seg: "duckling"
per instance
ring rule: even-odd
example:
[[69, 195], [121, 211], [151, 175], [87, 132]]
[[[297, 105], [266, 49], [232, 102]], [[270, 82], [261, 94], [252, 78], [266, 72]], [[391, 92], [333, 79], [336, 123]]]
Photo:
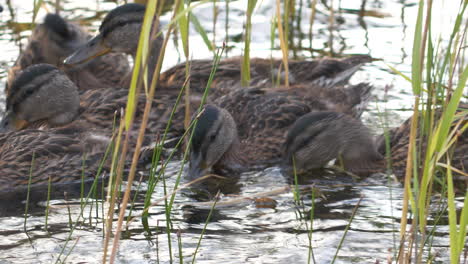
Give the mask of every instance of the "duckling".
[[288, 132], [284, 146], [284, 163], [289, 166], [293, 165], [298, 173], [325, 167], [332, 160], [337, 159], [342, 167], [347, 171], [357, 174], [367, 174], [372, 172], [379, 164], [383, 164], [383, 156], [377, 151], [377, 147], [371, 134], [368, 128], [357, 119], [342, 113], [332, 112], [313, 112], [300, 117], [292, 126]]
[[[127, 4], [118, 7], [113, 10], [105, 17], [99, 29], [100, 33], [81, 48], [65, 60], [65, 64], [75, 65], [109, 52], [121, 52], [135, 56], [145, 10], [144, 5], [132, 4]], [[372, 57], [365, 55], [358, 55], [343, 59], [325, 59], [310, 61], [289, 61], [289, 80], [291, 84], [312, 83], [329, 86], [346, 83], [353, 74], [364, 63], [372, 61]], [[217, 98], [241, 86], [241, 58], [231, 58], [220, 61], [212, 84], [210, 97]], [[272, 87], [272, 77], [285, 77], [282, 68], [282, 61], [256, 58], [250, 61], [252, 79], [250, 85], [255, 86]], [[208, 81], [211, 72], [213, 61], [209, 60], [190, 60], [191, 67], [190, 86], [195, 93], [203, 93]], [[182, 87], [185, 79], [185, 63], [177, 65], [162, 73], [158, 82], [159, 87], [173, 87], [178, 88]], [[148, 67], [149, 72], [154, 72], [162, 41], [162, 36], [155, 39], [149, 56]], [[126, 79], [127, 86], [131, 79]]]
[[0, 195], [13, 192], [22, 193], [27, 191], [29, 179], [31, 178], [31, 187], [47, 187], [50, 178], [51, 184], [79, 182], [84, 176], [84, 179], [92, 179], [96, 174], [104, 157], [105, 150], [109, 141], [94, 136], [91, 132], [86, 130], [82, 127], [77, 126], [65, 128], [55, 129], [46, 131], [33, 129], [6, 133], [0, 133]]
[[214, 105], [205, 106], [203, 112], [197, 116], [198, 122], [192, 134], [189, 173], [190, 177], [198, 177], [211, 171], [216, 173], [239, 172], [251, 168], [278, 163], [283, 159], [283, 146], [287, 140], [286, 133], [300, 117], [312, 112], [321, 111], [336, 111], [349, 114], [358, 117], [363, 109], [362, 104], [366, 104], [372, 87], [365, 82], [347, 87], [337, 86], [332, 87], [310, 86], [294, 86], [287, 89], [273, 91], [268, 89], [255, 88], [236, 90], [216, 100]]
[[[285, 161], [291, 165], [294, 156], [296, 170], [300, 172], [322, 167], [334, 158], [340, 161], [346, 170], [358, 174], [370, 174], [378, 172], [385, 172], [387, 167], [387, 161], [382, 158], [385, 153], [385, 142], [384, 135], [381, 135], [375, 140], [366, 127], [359, 121], [341, 113], [331, 112], [317, 112], [308, 114], [298, 119], [288, 132], [285, 148]], [[389, 139], [391, 148], [390, 152], [392, 173], [399, 179], [403, 179], [405, 174], [409, 141], [411, 117], [400, 126], [391, 130]], [[465, 171], [468, 166], [468, 132], [461, 132], [461, 127], [452, 156], [451, 165], [461, 171]], [[423, 151], [421, 157], [424, 157], [425, 141], [418, 138]], [[468, 120], [466, 115], [463, 120]]]
[[[119, 120], [121, 110], [126, 107], [128, 90], [123, 88], [118, 89], [114, 88], [91, 90], [79, 92], [75, 84], [69, 79], [65, 73], [54, 66], [46, 64], [38, 64], [25, 68], [12, 84], [6, 106], [6, 115], [0, 124], [0, 130], [6, 131], [28, 129], [48, 129], [56, 127], [62, 127], [70, 125], [79, 126], [89, 130], [97, 129], [101, 133], [109, 136], [118, 124], [114, 124], [114, 120]], [[147, 128], [147, 138], [153, 142], [158, 135], [164, 131], [176, 99], [174, 95], [163, 95], [153, 100], [153, 106]], [[183, 132], [184, 105], [180, 104], [177, 108], [170, 131], [178, 135]], [[143, 109], [146, 99], [144, 94], [138, 96], [135, 118], [135, 124], [139, 124], [138, 120], [143, 117]], [[196, 107], [197, 102], [192, 102], [192, 107]]]
[[63, 60], [89, 39], [89, 34], [76, 24], [68, 22], [58, 15], [54, 14], [47, 14], [42, 24], [38, 24], [32, 33], [25, 48], [17, 59], [13, 66], [9, 69], [7, 84], [5, 89], [8, 97], [10, 87], [13, 81], [20, 72], [29, 66], [34, 64], [45, 63], [54, 65], [62, 69], [74, 83], [78, 86], [80, 90], [108, 87], [113, 87], [119, 83], [122, 78], [129, 70], [129, 65], [127, 59], [121, 54], [109, 54], [89, 63], [73, 68], [63, 66]]

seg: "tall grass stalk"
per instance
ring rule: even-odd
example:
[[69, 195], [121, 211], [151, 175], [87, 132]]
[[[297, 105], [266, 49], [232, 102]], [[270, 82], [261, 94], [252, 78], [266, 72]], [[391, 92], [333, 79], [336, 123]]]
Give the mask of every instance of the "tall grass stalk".
[[[80, 207], [80, 211], [75, 221], [70, 229], [70, 230], [64, 244], [61, 248], [61, 250], [55, 262], [56, 263], [63, 263], [63, 261], [61, 258], [68, 244], [71, 239], [74, 232], [78, 224], [80, 219], [83, 215], [85, 207]], [[96, 173], [95, 178], [90, 189], [90, 191], [86, 197], [85, 202], [85, 204], [87, 204], [89, 200], [91, 195], [96, 188], [99, 180], [99, 175], [101, 175], [103, 166], [107, 159], [108, 155], [110, 151], [110, 145], [106, 150]]]
[[312, 0], [311, 7], [311, 12], [309, 24], [309, 29], [308, 33], [309, 45], [311, 56], [313, 56], [313, 27], [315, 19], [316, 12], [316, 8], [317, 0]]
[[349, 221], [348, 224], [345, 229], [342, 237], [337, 247], [335, 254], [331, 263], [335, 263], [336, 259], [341, 248], [348, 232], [352, 222], [363, 198], [363, 196], [361, 196], [353, 210]]
[[[448, 191], [446, 195], [449, 210], [451, 263], [458, 263], [466, 236], [467, 215], [461, 214], [458, 221], [455, 213], [453, 172], [467, 174], [451, 166], [451, 150], [455, 143], [457, 138], [467, 127], [466, 120], [468, 113], [464, 112], [457, 113], [457, 109], [461, 100], [468, 78], [468, 67], [458, 59], [464, 42], [467, 27], [462, 28], [461, 24], [468, 2], [460, 2], [460, 10], [457, 16], [446, 48], [439, 47], [435, 48], [432, 41], [431, 21], [432, 1], [428, 0], [427, 5], [421, 0], [419, 4], [413, 43], [412, 66], [411, 80], [413, 93], [415, 97], [410, 133], [405, 177], [404, 196], [401, 223], [400, 236], [402, 246], [406, 240], [409, 248], [399, 256], [399, 262], [407, 261], [412, 258], [412, 247], [414, 251], [414, 263], [423, 263], [423, 252], [430, 241], [427, 237], [426, 225], [431, 211], [431, 195], [437, 182], [446, 183]], [[412, 233], [410, 237], [406, 236], [409, 206], [411, 204], [412, 220]], [[436, 179], [438, 172], [443, 172], [437, 167], [446, 167], [443, 180]], [[456, 68], [459, 68], [458, 80], [454, 80]], [[459, 221], [460, 231], [456, 231], [456, 225]], [[426, 12], [425, 17], [422, 13], [426, 6]], [[444, 164], [443, 159], [448, 160]], [[441, 63], [437, 61], [440, 57]], [[444, 41], [438, 44], [443, 45]]]
[[310, 264], [312, 258], [313, 263], [317, 263], [316, 262], [312, 245], [312, 241], [313, 227], [314, 220], [315, 202], [315, 193], [313, 189], [311, 192], [311, 201], [312, 205], [311, 205], [309, 217], [310, 219], [310, 230], [308, 233], [309, 244], [308, 255], [308, 264]]
[[[110, 263], [114, 263], [119, 244], [119, 242], [122, 225], [130, 195], [131, 188], [136, 171], [141, 148], [143, 141], [155, 92], [156, 84], [159, 78], [160, 73], [165, 51], [169, 39], [167, 36], [164, 40], [158, 59], [148, 96], [147, 96], [143, 115], [133, 156], [127, 181], [127, 186], [121, 205], [122, 206], [117, 224], [116, 232], [114, 238], [112, 250], [110, 257]], [[142, 28], [140, 38], [137, 54], [143, 50], [145, 43], [147, 43], [149, 39], [149, 35], [151, 27], [151, 23], [156, 12], [157, 0], [150, 0], [148, 3]], [[173, 21], [177, 14], [182, 0], [176, 0], [172, 19]], [[134, 115], [134, 107], [130, 107], [130, 104], [135, 104], [135, 100], [131, 101], [130, 100], [131, 91], [129, 91], [129, 101], [127, 105], [127, 114], [130, 108], [131, 113]], [[169, 36], [176, 25], [171, 24], [166, 35]], [[137, 78], [134, 70], [134, 75], [132, 79], [132, 84], [136, 82], [133, 78]]]
[[47, 198], [47, 199], [45, 211], [45, 230], [48, 234], [48, 225], [49, 209], [50, 203], [51, 185], [51, 178], [49, 175], [48, 180]]
[[108, 247], [112, 231], [113, 218], [115, 209], [116, 200], [118, 196], [118, 186], [120, 185], [121, 179], [122, 174], [117, 172], [118, 168], [117, 164], [119, 157], [119, 149], [121, 144], [122, 134], [124, 129], [125, 123], [123, 117], [123, 110], [121, 110], [122, 114], [121, 115], [119, 128], [117, 134], [115, 138], [115, 146], [113, 150], [112, 156], [112, 160], [107, 192], [106, 199], [109, 206], [107, 211], [107, 215], [105, 215], [105, 236], [103, 246], [103, 254], [102, 263], [106, 263]]
[[[228, 48], [229, 46], [229, 15], [230, 11], [229, 6], [230, 0], [225, 0], [225, 13], [226, 11], [225, 18], [225, 37], [224, 42]], [[228, 53], [229, 47], [227, 50], [226, 48], [225, 56], [228, 57]]]
[[196, 257], [201, 244], [202, 239], [206, 230], [208, 224], [210, 220], [215, 207], [220, 195], [220, 191], [219, 190], [215, 196], [214, 201], [214, 202], [212, 206], [205, 222], [204, 226], [202, 230], [199, 238], [197, 244], [196, 248], [193, 254], [192, 263], [195, 263]]
[[330, 4], [329, 9], [330, 13], [329, 14], [329, 37], [328, 41], [329, 51], [328, 55], [331, 56], [333, 56], [334, 52], [333, 48], [333, 44], [334, 34], [333, 35], [335, 19], [334, 4], [334, 0], [330, 0]]
[[257, 0], [248, 0], [247, 4], [246, 23], [245, 27], [244, 44], [244, 48], [242, 60], [241, 71], [242, 75], [241, 73], [242, 78], [241, 81], [242, 86], [248, 86], [249, 83], [251, 79], [250, 72], [250, 46], [252, 29], [252, 25], [251, 18], [257, 2]]
[[31, 239], [27, 231], [27, 222], [29, 207], [30, 197], [30, 193], [32, 180], [32, 176], [34, 168], [35, 158], [35, 154], [33, 151], [32, 156], [31, 164], [30, 168], [28, 181], [27, 192], [25, 208], [24, 215], [23, 229], [30, 242], [31, 240]]
[[[281, 11], [281, 2], [282, 1], [278, 0], [276, 2], [276, 14], [278, 26], [277, 25], [280, 43], [280, 47], [282, 52], [282, 59], [284, 70], [285, 75], [284, 80], [286, 88], [287, 87], [289, 87], [289, 74], [288, 53], [289, 55], [288, 46], [288, 41], [287, 37], [288, 31], [286, 30], [285, 32], [284, 28], [282, 20]], [[284, 24], [288, 24], [287, 20]], [[283, 4], [286, 5], [286, 3]]]

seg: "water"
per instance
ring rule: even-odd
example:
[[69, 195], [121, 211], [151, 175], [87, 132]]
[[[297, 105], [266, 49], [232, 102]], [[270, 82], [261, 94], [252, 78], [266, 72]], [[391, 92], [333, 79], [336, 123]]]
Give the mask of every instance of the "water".
[[[117, 259], [117, 263], [167, 263], [171, 260], [179, 263], [181, 254], [185, 262], [190, 262], [212, 205], [204, 203], [216, 196], [217, 188], [221, 189], [221, 198], [211, 217], [197, 255], [197, 262], [205, 263], [306, 263], [309, 257], [310, 217], [312, 204], [314, 203], [312, 243], [315, 263], [329, 263], [333, 258], [355, 207], [359, 203], [356, 213], [337, 258], [337, 263], [383, 263], [396, 254], [403, 191], [400, 185], [381, 176], [363, 180], [352, 180], [345, 176], [328, 173], [300, 178], [302, 205], [295, 205], [292, 191], [287, 189], [292, 180], [274, 167], [245, 173], [235, 182], [210, 182], [177, 193], [172, 212], [172, 232], [169, 238], [166, 233], [166, 217], [161, 202], [150, 209], [149, 223], [152, 235], [146, 234], [139, 218], [131, 224], [123, 235]], [[359, 53], [368, 54], [384, 60], [364, 66], [350, 82], [368, 81], [376, 85], [375, 98], [362, 120], [378, 134], [381, 130], [378, 112], [388, 110], [390, 125], [398, 125], [410, 115], [412, 98], [410, 84], [390, 71], [387, 64], [395, 67], [405, 74], [410, 75], [410, 59], [414, 21], [417, 10], [417, 1], [368, 1], [367, 9], [383, 14], [383, 18], [367, 16], [360, 20], [356, 13], [360, 9], [361, 1], [347, 1], [341, 3], [342, 11], [335, 14], [343, 22], [334, 31], [333, 49], [348, 54]], [[51, 200], [47, 231], [45, 227], [45, 202], [34, 203], [24, 228], [23, 203], [16, 204], [18, 212], [0, 217], [0, 263], [49, 263], [57, 259], [70, 235], [70, 218], [73, 223], [80, 213], [79, 199]], [[101, 261], [103, 249], [103, 210], [99, 205], [85, 208], [85, 218], [73, 233], [64, 253], [69, 263], [96, 263]], [[261, 0], [253, 18], [252, 55], [263, 57], [281, 57], [279, 49], [271, 51], [269, 34], [272, 14], [275, 10], [274, 0]], [[19, 42], [24, 44], [30, 31], [24, 31], [16, 34], [12, 30], [8, 8], [2, 3], [5, 10], [0, 15], [0, 43], [2, 47], [0, 76], [3, 89], [7, 70], [19, 54]], [[70, 18], [92, 17], [97, 11], [111, 10], [116, 4], [86, 0], [67, 3], [62, 14]], [[449, 254], [447, 220], [443, 217], [433, 238], [432, 254], [436, 263], [447, 263]], [[317, 17], [314, 27], [314, 49], [322, 49], [328, 45], [329, 33], [326, 9], [319, 2]], [[243, 33], [246, 1], [230, 2], [229, 31], [230, 40]], [[209, 39], [213, 38], [213, 17], [212, 2], [194, 8], [194, 13], [208, 32]], [[212, 55], [196, 32], [192, 30], [190, 44], [193, 58], [208, 58]], [[15, 1], [13, 5], [16, 22], [30, 22], [32, 1]], [[216, 25], [216, 44], [220, 46], [224, 39], [225, 17], [224, 2], [219, 2], [220, 11]], [[171, 40], [164, 66], [166, 68], [180, 61], [182, 53]], [[172, 191], [180, 164], [174, 161], [166, 174], [168, 190]], [[437, 21], [454, 12], [458, 5], [445, 3], [434, 16]], [[240, 55], [244, 44], [230, 41], [229, 56]], [[304, 6], [302, 31], [307, 33], [310, 10]], [[159, 201], [165, 192], [159, 183], [152, 198], [153, 203]], [[141, 215], [143, 196], [139, 195], [132, 215]], [[263, 207], [258, 198], [269, 191], [274, 191]], [[99, 20], [88, 20], [91, 30], [96, 30]], [[303, 57], [311, 56], [308, 51], [299, 50], [297, 55]], [[179, 256], [177, 238], [181, 239], [182, 251]], [[161, 18], [163, 23], [169, 22], [170, 13]], [[312, 202], [312, 184], [317, 191]], [[440, 22], [440, 31], [448, 25]], [[37, 18], [44, 16], [45, 11], [41, 10]], [[169, 239], [173, 254], [169, 256]], [[306, 48], [309, 42], [303, 39], [302, 43]], [[144, 179], [140, 188], [147, 188]], [[2, 93], [0, 105], [5, 102]]]

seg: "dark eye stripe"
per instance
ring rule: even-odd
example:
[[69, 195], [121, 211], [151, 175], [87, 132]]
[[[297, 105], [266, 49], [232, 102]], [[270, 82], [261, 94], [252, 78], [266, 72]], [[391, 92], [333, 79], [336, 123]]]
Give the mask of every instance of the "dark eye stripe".
[[106, 26], [101, 29], [101, 33], [103, 37], [107, 37], [106, 36], [117, 28], [132, 24], [141, 24], [143, 20], [139, 19], [134, 19], [132, 20], [122, 21], [109, 25], [111, 26]]
[[48, 78], [25, 90], [21, 91], [21, 93], [17, 93], [15, 97], [9, 97], [12, 98], [12, 102], [7, 102], [7, 110], [13, 109], [12, 110], [16, 113], [17, 109], [21, 103], [39, 91], [42, 86], [50, 81], [50, 78]]
[[59, 70], [57, 68], [51, 65], [47, 64], [38, 64], [27, 67], [16, 79], [15, 79], [10, 88], [10, 93], [9, 98], [15, 98], [20, 91], [21, 93], [21, 87], [25, 86], [30, 83], [34, 81], [33, 80], [39, 76], [41, 76], [45, 75], [50, 72], [55, 70]]

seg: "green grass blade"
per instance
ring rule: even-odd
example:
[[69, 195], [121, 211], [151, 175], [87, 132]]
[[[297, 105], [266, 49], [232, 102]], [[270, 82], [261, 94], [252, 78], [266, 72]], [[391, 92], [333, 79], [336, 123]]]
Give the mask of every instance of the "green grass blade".
[[421, 49], [423, 45], [422, 40], [423, 15], [424, 1], [420, 0], [419, 3], [418, 13], [416, 22], [412, 54], [412, 80], [413, 94], [419, 95], [421, 91], [421, 80], [422, 66], [421, 59], [424, 53]]
[[449, 160], [447, 170], [447, 184], [448, 190], [447, 197], [449, 221], [450, 245], [450, 255], [451, 263], [457, 264], [458, 262], [459, 249], [457, 241], [458, 241], [457, 222], [456, 210], [455, 205], [455, 195], [453, 185], [452, 172], [450, 168], [450, 162]]
[[242, 81], [241, 79], [242, 86], [247, 86], [249, 83], [251, 78], [250, 73], [250, 47], [252, 28], [251, 18], [255, 7], [257, 2], [257, 0], [248, 0], [247, 7], [246, 19], [245, 32], [244, 49], [243, 60], [241, 70]]
[[205, 30], [201, 24], [196, 16], [190, 12], [190, 21], [194, 26], [196, 31], [199, 33], [208, 49], [209, 50], [213, 52], [214, 52], [214, 48], [211, 41], [209, 39]]
[[[144, 65], [142, 60], [143, 56], [147, 58], [149, 47], [149, 39], [153, 18], [156, 12], [157, 1], [151, 1], [147, 6], [142, 27], [134, 65], [131, 82], [128, 95], [128, 98], [125, 115], [125, 126], [127, 130], [130, 126], [131, 121], [133, 118], [133, 114], [136, 107], [137, 85], [138, 78], [140, 71], [141, 66]], [[147, 81], [146, 75], [143, 81]]]
[[190, 13], [188, 13], [184, 12], [185, 8], [184, 9], [184, 4], [180, 4], [178, 10], [178, 14], [182, 14], [178, 20], [178, 24], [182, 42], [183, 46], [184, 54], [187, 58], [189, 55], [189, 47], [188, 43], [189, 39], [188, 38], [189, 34], [189, 30], [188, 17], [189, 15], [191, 17]]

